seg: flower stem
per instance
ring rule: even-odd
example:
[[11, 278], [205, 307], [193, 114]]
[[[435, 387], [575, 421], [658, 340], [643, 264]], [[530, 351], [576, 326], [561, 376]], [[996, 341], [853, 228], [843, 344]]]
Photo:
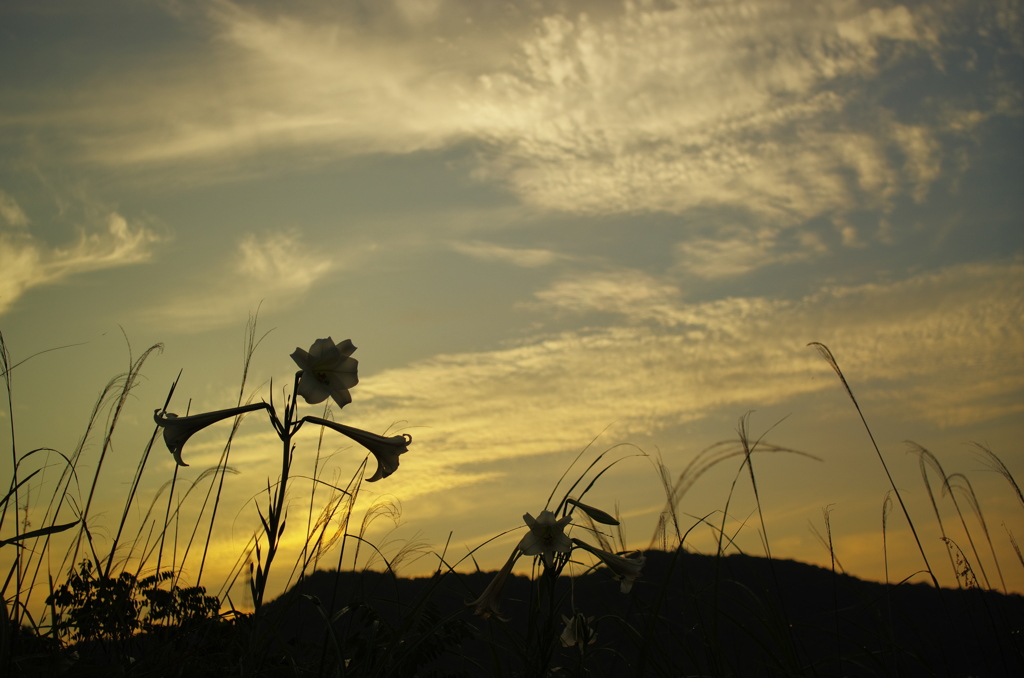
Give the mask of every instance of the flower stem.
[[[279, 422], [271, 409], [271, 415], [282, 443], [282, 466], [280, 478], [269, 505], [267, 518], [262, 522], [267, 539], [267, 550], [264, 562], [257, 562], [254, 580], [250, 583], [255, 613], [259, 613], [264, 601], [264, 596], [271, 566], [276, 554], [285, 524], [285, 499], [287, 486], [294, 449], [292, 439], [302, 422], [295, 422], [295, 413], [297, 406], [295, 395], [301, 373], [296, 374], [291, 397], [285, 402], [284, 423]], [[259, 561], [259, 551], [257, 547], [257, 561]]]

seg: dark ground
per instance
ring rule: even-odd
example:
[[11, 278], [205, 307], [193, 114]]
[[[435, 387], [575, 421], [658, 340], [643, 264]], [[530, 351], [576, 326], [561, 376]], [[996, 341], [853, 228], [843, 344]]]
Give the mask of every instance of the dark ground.
[[[1024, 676], [1024, 597], [972, 590], [937, 590], [926, 584], [881, 585], [797, 562], [732, 555], [724, 558], [648, 551], [643, 576], [626, 595], [605, 569], [575, 579], [570, 596], [580, 613], [595, 617], [596, 642], [588, 647], [585, 665], [596, 676], [666, 675], [949, 676]], [[296, 645], [323, 638], [325, 623], [309, 599], [293, 597], [296, 591], [317, 597], [324, 608], [350, 606], [338, 622], [345, 633], [366, 633], [365, 625], [378, 615], [380, 627], [406, 628], [400, 633], [407, 643], [418, 637], [417, 622], [423, 630], [435, 629], [444, 618], [446, 645], [414, 660], [422, 676], [431, 670], [465, 675], [517, 675], [524, 670], [522, 653], [510, 648], [493, 655], [494, 646], [513, 648], [528, 637], [536, 588], [526, 577], [509, 577], [500, 610], [510, 621], [476, 618], [465, 604], [483, 592], [494, 573], [406, 580], [373, 573], [337, 575], [318, 571], [290, 593], [294, 606], [284, 615], [283, 636]], [[568, 594], [557, 608], [555, 635], [562, 631], [561, 614], [572, 616], [568, 577], [561, 577], [555, 592]], [[580, 662], [577, 650], [556, 647], [551, 665], [575, 670]], [[363, 600], [375, 612], [364, 617]], [[430, 605], [419, 604], [428, 588]]]
[[[387, 574], [318, 571], [264, 609], [262, 616], [200, 622], [185, 630], [168, 629], [166, 634], [134, 637], [128, 642], [84, 645], [59, 650], [42, 639], [15, 638], [16, 675], [31, 676], [589, 676], [810, 676], [977, 677], [1024, 676], [1024, 597], [977, 590], [937, 590], [925, 584], [881, 585], [797, 562], [732, 555], [724, 558], [648, 551], [643, 576], [626, 595], [605, 569], [554, 582], [555, 615], [538, 614], [538, 586], [525, 577], [509, 577], [500, 609], [509, 621], [476, 617], [466, 603], [480, 595], [495, 573], [478, 573], [401, 580]], [[597, 640], [581, 653], [577, 647], [563, 648], [556, 640], [574, 606], [592, 621]], [[538, 620], [555, 620], [546, 632]]]

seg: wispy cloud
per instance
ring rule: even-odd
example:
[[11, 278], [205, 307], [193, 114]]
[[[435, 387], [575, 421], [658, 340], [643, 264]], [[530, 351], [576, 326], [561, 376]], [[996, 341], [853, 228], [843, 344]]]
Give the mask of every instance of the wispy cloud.
[[[767, 265], [805, 260], [826, 252], [828, 247], [817, 234], [807, 231], [799, 233], [794, 244], [786, 247], [781, 243], [779, 229], [769, 228], [747, 229], [727, 227], [720, 229], [718, 237], [697, 237], [675, 244], [675, 253], [678, 269], [699, 277], [712, 279], [740, 275]], [[849, 239], [844, 239], [844, 244], [850, 245]], [[850, 226], [851, 232], [855, 235], [856, 231]]]
[[[667, 284], [639, 275], [610, 277], [596, 293], [593, 280], [563, 281], [539, 297], [563, 310], [608, 312], [622, 316], [628, 323], [533, 338], [518, 346], [497, 351], [448, 355], [364, 378], [353, 410], [364, 421], [386, 421], [395, 415], [425, 428], [416, 448], [436, 466], [455, 468], [478, 461], [483, 453], [491, 460], [573, 449], [614, 421], [617, 437], [653, 436], [670, 426], [703, 418], [724, 407], [742, 411], [771, 406], [802, 394], [836, 386], [834, 380], [820, 378], [830, 370], [806, 344], [818, 340], [829, 345], [861, 388], [857, 395], [879, 407], [907, 412], [906, 417], [945, 426], [963, 425], [1024, 412], [1024, 358], [1018, 349], [1024, 338], [1024, 262], [959, 266], [890, 283], [828, 288], [792, 302], [748, 296], [687, 305]], [[948, 366], [936, 374], [935, 365]]]
[[54, 284], [81, 273], [148, 261], [152, 255], [152, 246], [161, 239], [152, 231], [142, 226], [131, 227], [125, 218], [116, 212], [110, 212], [106, 217], [105, 227], [79, 228], [77, 241], [65, 247], [52, 247], [35, 238], [27, 228], [28, 219], [12, 198], [2, 193], [0, 200], [3, 216], [14, 228], [0, 229], [0, 270], [4, 271], [0, 279], [0, 314], [9, 311], [21, 296], [31, 288], [46, 284]]
[[[887, 207], [893, 195], [909, 190], [920, 196], [934, 179], [940, 162], [934, 124], [901, 124], [890, 110], [880, 106], [869, 115], [849, 115], [848, 101], [861, 98], [883, 64], [879, 52], [883, 44], [911, 53], [925, 53], [936, 45], [932, 23], [901, 6], [886, 11], [856, 3], [822, 5], [810, 14], [803, 3], [726, 2], [709, 5], [681, 3], [669, 9], [631, 3], [617, 18], [547, 16], [507, 70], [484, 76], [485, 94], [476, 99], [483, 129], [501, 150], [489, 160], [494, 178], [506, 180], [525, 198], [544, 207], [583, 212], [659, 211], [680, 212], [705, 203], [741, 205], [763, 217], [787, 224], [831, 211]], [[902, 165], [891, 158], [896, 155], [906, 158]]]
[[517, 248], [511, 248], [480, 241], [474, 241], [462, 242], [451, 242], [452, 249], [470, 257], [487, 261], [498, 261], [508, 263], [520, 267], [533, 268], [546, 266], [566, 257], [553, 251], [545, 249]]
[[14, 198], [4, 191], [0, 190], [0, 218], [8, 225], [14, 227], [20, 227], [28, 225], [29, 220], [18, 203]]
[[146, 312], [150, 321], [180, 332], [202, 332], [238, 322], [238, 318], [260, 305], [268, 311], [295, 300], [331, 271], [342, 257], [333, 260], [322, 250], [307, 246], [296, 231], [261, 234], [248, 233], [242, 237], [226, 263], [207, 278], [198, 282], [196, 288], [182, 293]]
[[[968, 132], [994, 112], [992, 101], [950, 101], [909, 121], [881, 101], [880, 78], [910, 60], [943, 60], [944, 40], [962, 29], [959, 3], [941, 9], [879, 8], [864, 2], [825, 3], [808, 12], [805, 2], [632, 3], [536, 4], [527, 11], [498, 15], [474, 4], [439, 2], [411, 12], [405, 3], [377, 3], [372, 9], [347, 3], [280, 13], [220, 0], [198, 14], [217, 37], [199, 56], [159, 63], [165, 77], [121, 72], [115, 82], [96, 81], [71, 110], [46, 123], [72, 129], [91, 159], [114, 165], [221, 160], [250, 172], [239, 160], [254, 149], [300, 151], [290, 162], [313, 162], [365, 153], [406, 153], [481, 139], [478, 177], [508, 185], [531, 205], [572, 212], [684, 211], [706, 203], [738, 206], [783, 225], [851, 209], [889, 209], [896, 195], [924, 199], [947, 159], [941, 136]], [[1013, 22], [970, 4], [985, 29], [977, 39], [1007, 39]]]
[[[527, 208], [579, 214], [694, 213], [722, 207], [754, 227], [684, 226], [692, 235], [677, 246], [680, 268], [703, 278], [723, 278], [769, 264], [805, 260], [828, 250], [821, 238], [793, 236], [813, 220], [833, 223], [839, 248], [891, 241], [891, 217], [901, 203], [924, 202], [940, 181], [952, 186], [971, 163], [970, 145], [993, 116], [1021, 114], [1019, 90], [1003, 68], [962, 65], [968, 42], [1020, 51], [1012, 18], [976, 3], [950, 2], [940, 8], [880, 7], [861, 1], [819, 4], [812, 13], [801, 0], [766, 3], [732, 0], [714, 3], [536, 3], [511, 15], [474, 4], [450, 1], [412, 7], [406, 3], [305, 5], [280, 12], [224, 0], [182, 11], [180, 21], [199, 22], [212, 39], [195, 50], [171, 50], [142, 70], [128, 59], [124, 71], [96, 76], [67, 103], [67, 92], [52, 95], [52, 105], [29, 116], [1, 118], [0, 124], [37, 129], [39, 138], [66, 138], [84, 161], [132, 171], [174, 172], [175, 182], [217, 181], [254, 172], [277, 172], [363, 154], [408, 154], [430, 149], [459, 149], [474, 179], [510, 189]], [[465, 255], [529, 267], [550, 264], [552, 252], [465, 241], [453, 246]], [[970, 92], [947, 96], [929, 90], [952, 67], [975, 68]], [[892, 95], [892, 84], [928, 62], [935, 64], [923, 94]], [[5, 200], [7, 222], [21, 219]], [[275, 162], [249, 163], [254, 152]], [[978, 30], [964, 33], [966, 13]], [[47, 102], [46, 92], [34, 92], [32, 101]]]
[[522, 304], [527, 307], [554, 309], [575, 313], [598, 312], [619, 314], [630, 318], [646, 320], [664, 319], [666, 323], [673, 325], [681, 294], [677, 287], [640, 271], [624, 269], [610, 271], [569, 275], [560, 279], [550, 287], [535, 294], [539, 304]]
[[[317, 163], [334, 158], [377, 152], [406, 153], [432, 148], [467, 135], [466, 118], [459, 111], [460, 93], [472, 79], [451, 62], [464, 48], [452, 45], [440, 50], [428, 13], [421, 14], [426, 27], [407, 22], [406, 14], [384, 3], [372, 8], [348, 6], [297, 9], [291, 13], [264, 13], [251, 6], [222, 0], [204, 5], [200, 20], [217, 35], [201, 60], [182, 60], [160, 66], [169, 71], [157, 86], [132, 74], [129, 85], [105, 88], [103, 93], [119, 103], [116, 113], [120, 126], [90, 135], [84, 147], [91, 158], [112, 165], [152, 165], [193, 161], [233, 163], [250, 153], [254, 144], [266, 151], [306, 151], [294, 163]], [[210, 60], [225, 77], [210, 78]], [[95, 119], [85, 121], [92, 129], [103, 124]], [[235, 171], [250, 171], [239, 164]]]

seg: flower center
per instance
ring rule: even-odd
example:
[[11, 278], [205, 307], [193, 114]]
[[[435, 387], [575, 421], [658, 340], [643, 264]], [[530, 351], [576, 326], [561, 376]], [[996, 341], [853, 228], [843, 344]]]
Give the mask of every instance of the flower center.
[[553, 543], [555, 536], [555, 532], [553, 526], [544, 526], [541, 530], [540, 536], [542, 540], [545, 544], [549, 544]]
[[329, 381], [328, 374], [325, 372], [316, 371], [318, 372], [314, 372], [315, 377], [319, 383], [324, 385], [328, 385]]

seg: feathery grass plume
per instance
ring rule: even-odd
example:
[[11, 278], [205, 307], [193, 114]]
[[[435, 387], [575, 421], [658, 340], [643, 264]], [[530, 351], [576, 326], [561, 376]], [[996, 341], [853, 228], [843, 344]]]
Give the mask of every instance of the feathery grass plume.
[[[979, 501], [971, 483], [963, 473], [955, 473], [947, 477], [945, 488], [951, 495], [958, 491], [963, 495], [981, 527], [985, 538], [988, 544], [1004, 593], [1006, 593], [1006, 588], [1002, 573]], [[970, 543], [976, 561], [981, 572], [987, 588], [991, 588], [990, 582], [982, 564], [981, 559], [971, 538]]]
[[[933, 453], [918, 444], [908, 441], [908, 451], [918, 454], [921, 476], [940, 530], [940, 538], [945, 539], [947, 536], [941, 515], [928, 476], [927, 470], [930, 466], [942, 481], [942, 493], [945, 494], [947, 476], [942, 466]], [[956, 567], [951, 550], [945, 549], [949, 558], [951, 568], [955, 573]], [[953, 496], [954, 505], [957, 501]], [[959, 505], [957, 509], [959, 514]], [[959, 578], [957, 580], [959, 587]]]
[[956, 542], [948, 538], [942, 539], [949, 550], [954, 553], [956, 565], [956, 573], [958, 580], [962, 580], [961, 584], [962, 588], [972, 589], [976, 589], [980, 588], [978, 581], [973, 568], [966, 555]]
[[1007, 532], [1007, 535], [1012, 547], [1018, 558], [1018, 559], [1024, 569], [1024, 556], [1021, 551], [1012, 533], [1007, 526], [1003, 523], [1004, 530]]
[[870, 441], [883, 468], [900, 505], [914, 538], [925, 566], [925, 570], [930, 577], [935, 588], [940, 588], [938, 581], [929, 563], [915, 526], [901, 494], [898, 489], [886, 463], [876, 442], [860, 406], [835, 358], [827, 346], [819, 342], [810, 342], [807, 346], [814, 346], [819, 353], [836, 373], [855, 408], [869, 437]]
[[[670, 516], [677, 540], [681, 539], [682, 531], [679, 520], [679, 506], [686, 494], [704, 474], [723, 462], [733, 458], [741, 457], [742, 461], [732, 484], [726, 504], [726, 514], [740, 473], [748, 467], [748, 463], [754, 453], [790, 453], [821, 462], [821, 457], [794, 449], [769, 443], [762, 438], [775, 427], [773, 425], [752, 444], [746, 432], [750, 412], [740, 419], [737, 438], [717, 442], [705, 448], [691, 459], [677, 477], [675, 481], [671, 481], [671, 474], [667, 467], [658, 456], [653, 461], [666, 497], [664, 515]], [[659, 523], [652, 538], [652, 548], [665, 528]], [[716, 533], [724, 535], [724, 529], [715, 528]]]
[[975, 450], [975, 456], [1000, 475], [1011, 485], [1020, 503], [1022, 508], [1024, 508], [1024, 494], [1010, 471], [998, 456], [986, 446], [977, 443], [973, 443]]

